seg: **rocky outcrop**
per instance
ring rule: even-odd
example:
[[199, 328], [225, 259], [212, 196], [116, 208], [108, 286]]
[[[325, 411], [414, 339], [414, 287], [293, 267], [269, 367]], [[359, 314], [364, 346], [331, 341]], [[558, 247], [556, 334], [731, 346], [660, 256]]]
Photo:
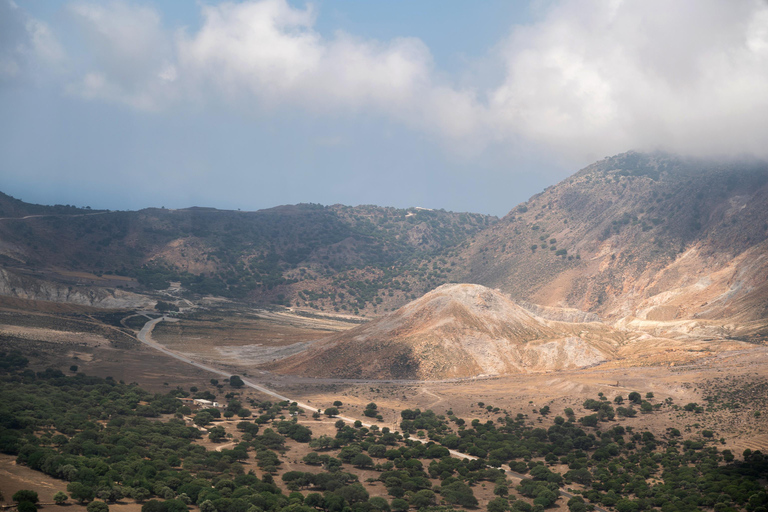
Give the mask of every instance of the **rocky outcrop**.
[[0, 269], [0, 295], [4, 295], [23, 299], [77, 304], [102, 308], [130, 308], [153, 307], [156, 301], [149, 297], [118, 289], [95, 287], [67, 285], [20, 274], [4, 269]]

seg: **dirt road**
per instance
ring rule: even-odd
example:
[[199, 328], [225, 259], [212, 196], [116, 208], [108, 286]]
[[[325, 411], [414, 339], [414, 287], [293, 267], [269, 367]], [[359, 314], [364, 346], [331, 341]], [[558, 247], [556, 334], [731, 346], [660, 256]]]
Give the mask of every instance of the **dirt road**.
[[[216, 368], [200, 363], [166, 348], [152, 341], [151, 332], [157, 323], [163, 321], [166, 317], [160, 317], [147, 322], [138, 334], [139, 341], [154, 349], [178, 360], [215, 374], [228, 378], [234, 375]], [[267, 395], [282, 401], [294, 402], [301, 408], [309, 412], [315, 413], [318, 409], [302, 402], [298, 402], [251, 381], [246, 378], [242, 378], [245, 385]], [[342, 415], [334, 416], [350, 423], [361, 421], [363, 426], [370, 428], [373, 424], [360, 420]], [[448, 450], [452, 456], [462, 459], [478, 460], [476, 457], [453, 450]], [[521, 480], [529, 477], [505, 468], [505, 473], [510, 477]], [[560, 495], [566, 498], [573, 498], [573, 494], [560, 489]], [[598, 512], [609, 512], [604, 509], [594, 506]], [[422, 439], [412, 438], [413, 441], [424, 443]], [[399, 426], [392, 424], [390, 428], [397, 430]], [[427, 392], [438, 398], [440, 396]]]

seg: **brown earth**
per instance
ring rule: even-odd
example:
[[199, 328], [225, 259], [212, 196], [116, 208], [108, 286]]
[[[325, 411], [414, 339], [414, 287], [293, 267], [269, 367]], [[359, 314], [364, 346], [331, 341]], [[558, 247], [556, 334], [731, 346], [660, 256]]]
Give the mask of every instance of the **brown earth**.
[[[269, 370], [286, 374], [306, 376], [377, 379], [438, 380], [537, 371], [579, 368], [603, 364], [624, 366], [683, 361], [707, 352], [711, 353], [746, 348], [746, 343], [721, 339], [706, 341], [691, 339], [682, 341], [659, 334], [651, 335], [635, 330], [617, 330], [599, 322], [571, 322], [548, 320], [516, 304], [501, 292], [478, 285], [455, 284], [442, 286], [392, 313], [355, 328], [329, 337], [296, 354], [263, 366]], [[577, 312], [538, 308], [533, 310], [551, 317], [578, 318]]]
[[631, 152], [600, 160], [515, 208], [500, 221], [477, 235], [462, 253], [461, 279], [499, 288], [518, 300], [526, 300], [546, 306], [571, 307], [597, 314], [611, 326], [647, 331], [656, 336], [706, 339], [725, 338], [753, 341], [768, 341], [768, 171], [764, 164], [705, 162], [661, 155]]
[[[183, 352], [187, 347], [180, 338], [165, 345], [208, 365], [242, 375], [281, 394], [324, 410], [338, 399], [345, 403], [344, 415], [363, 419], [362, 410], [372, 401], [378, 404], [383, 418], [382, 426], [397, 427], [399, 411], [405, 408], [430, 408], [441, 414], [451, 409], [460, 417], [485, 419], [496, 416], [476, 407], [480, 401], [511, 413], [523, 412], [535, 419], [532, 410], [549, 404], [554, 414], [561, 414], [565, 407], [578, 408], [586, 398], [594, 398], [601, 392], [611, 399], [619, 393], [625, 397], [632, 391], [655, 393], [652, 403], [663, 403], [667, 398], [680, 407], [692, 401], [703, 404], [705, 396], [717, 394], [711, 390], [745, 389], [738, 399], [742, 404], [740, 409], [711, 411], [698, 415], [664, 406], [661, 411], [627, 420], [663, 430], [669, 427], [695, 429], [694, 424], [709, 425], [731, 446], [760, 448], [768, 435], [768, 394], [752, 396], [747, 385], [768, 381], [768, 347], [740, 344], [744, 348], [719, 352], [711, 350], [663, 350], [633, 359], [618, 359], [589, 368], [577, 368], [435, 382], [359, 380], [283, 375], [260, 371], [246, 358], [222, 357], [216, 347], [230, 350], [235, 339], [245, 348], [241, 315], [230, 321], [224, 314], [218, 322], [201, 330], [211, 336], [204, 342], [198, 339], [196, 351]], [[39, 330], [30, 331], [27, 338], [0, 334], [0, 350], [20, 349], [31, 359], [33, 369], [56, 368], [68, 373], [70, 365], [77, 365], [80, 372], [139, 384], [153, 392], [162, 392], [177, 386], [187, 389], [193, 386], [221, 397], [228, 388], [221, 389], [209, 381], [222, 377], [177, 360], [143, 345], [124, 349], [107, 342], [94, 343], [85, 338], [73, 339], [65, 327], [73, 328], [72, 324], [51, 322], [42, 340], [32, 340], [31, 333], [44, 334]], [[263, 340], [272, 339], [272, 347], [279, 348], [295, 344], [296, 340], [287, 335], [291, 327], [278, 317], [267, 321], [260, 319]], [[314, 331], [317, 338], [327, 334], [328, 324], [323, 320], [301, 318], [303, 333], [311, 336], [313, 322], [319, 322]], [[259, 399], [273, 399], [248, 389], [249, 396]], [[182, 320], [170, 328], [197, 322]], [[155, 341], [163, 342], [164, 337], [155, 335]], [[753, 415], [754, 411], [762, 412], [759, 418]], [[63, 341], [55, 341], [58, 333]]]
[[[580, 404], [603, 393], [609, 400], [620, 394], [626, 399], [629, 392], [654, 393], [649, 402], [660, 407], [652, 413], [621, 420], [621, 424], [663, 435], [670, 428], [679, 428], [685, 436], [698, 436], [705, 429], [713, 429], [715, 439], [724, 438], [720, 449], [732, 449], [737, 454], [747, 448], [766, 451], [768, 445], [768, 348], [751, 345], [747, 349], [716, 353], [701, 352], [694, 358], [678, 359], [671, 353], [664, 353], [667, 359], [650, 361], [647, 366], [622, 367], [620, 361], [595, 367], [438, 382], [408, 382], [354, 381], [339, 379], [315, 379], [255, 372], [245, 361], [238, 366], [232, 360], [202, 360], [209, 364], [248, 374], [247, 379], [269, 387], [288, 397], [325, 410], [336, 400], [342, 401], [341, 414], [371, 422], [361, 413], [368, 403], [375, 402], [383, 419], [376, 424], [398, 430], [399, 412], [405, 408], [431, 409], [441, 415], [450, 411], [467, 420], [487, 421], [505, 413], [526, 415], [531, 425], [550, 422], [536, 412], [546, 405], [551, 408], [550, 417], [563, 414], [566, 407], [574, 408], [577, 416], [589, 414]], [[80, 342], [64, 335], [72, 331], [50, 328], [42, 340], [32, 340], [32, 333], [41, 334], [42, 330], [28, 331], [30, 338], [23, 339], [8, 335], [0, 337], [0, 350], [21, 349], [30, 357], [32, 369], [57, 368], [68, 374], [70, 364], [77, 364], [82, 372], [138, 383], [149, 390], [161, 392], [177, 386], [210, 391], [221, 398], [224, 393], [235, 392], [239, 399], [270, 399], [253, 390], [236, 390], [214, 386], [209, 380], [218, 376], [183, 363], [144, 346], [129, 349], [117, 348], [105, 342], [94, 345], [84, 339]], [[50, 503], [55, 492], [64, 488], [63, 482], [14, 464], [12, 457], [4, 456], [0, 458], [0, 489], [8, 499], [17, 489], [30, 488], [39, 492], [43, 503]], [[208, 344], [244, 342], [241, 316], [230, 319], [221, 314], [220, 320], [200, 330], [209, 334]], [[307, 445], [289, 440], [282, 464], [274, 480], [283, 487], [280, 475], [289, 470], [314, 471], [319, 469], [301, 463], [301, 458], [311, 450]], [[264, 338], [272, 338], [275, 347], [296, 341], [285, 336], [287, 327], [275, 319], [269, 321], [259, 320]], [[222, 449], [238, 439], [237, 420], [219, 422], [232, 437], [223, 443], [213, 443], [206, 438], [198, 442], [210, 449]], [[333, 432], [335, 419], [322, 418], [320, 422], [304, 416], [299, 421], [311, 428], [315, 436]], [[359, 476], [372, 496], [387, 496], [381, 483], [366, 483], [365, 479], [378, 477], [378, 473], [344, 467]], [[483, 507], [492, 497], [492, 486], [477, 485], [474, 490]], [[109, 507], [122, 512], [139, 512], [140, 506], [127, 500]], [[701, 413], [684, 411], [681, 407], [690, 402], [710, 405]], [[245, 464], [245, 470], [263, 474], [252, 457]], [[305, 331], [312, 331], [311, 319], [303, 319]], [[721, 407], [730, 401], [741, 404], [739, 408]], [[316, 332], [321, 335], [328, 328], [320, 322]], [[80, 505], [69, 505], [63, 509], [81, 510]], [[58, 510], [56, 506], [45, 504], [42, 509]], [[58, 333], [67, 341], [55, 341]], [[73, 324], [48, 322], [66, 327]], [[565, 504], [562, 499], [558, 506], [564, 510]]]

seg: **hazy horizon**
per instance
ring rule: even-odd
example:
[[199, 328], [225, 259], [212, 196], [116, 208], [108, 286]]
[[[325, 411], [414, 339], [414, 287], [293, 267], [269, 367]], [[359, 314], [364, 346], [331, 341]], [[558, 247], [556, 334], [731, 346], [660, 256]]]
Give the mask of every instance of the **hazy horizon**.
[[264, 0], [205, 4], [0, 0], [0, 179], [0, 190], [28, 202], [136, 210], [146, 207], [182, 208], [197, 205], [228, 209], [256, 210], [284, 204], [309, 203], [431, 208], [503, 215], [517, 204], [593, 162], [629, 150], [661, 150], [698, 157], [768, 156], [768, 4], [760, 1], [611, 2], [571, 0], [520, 3], [384, 2]]

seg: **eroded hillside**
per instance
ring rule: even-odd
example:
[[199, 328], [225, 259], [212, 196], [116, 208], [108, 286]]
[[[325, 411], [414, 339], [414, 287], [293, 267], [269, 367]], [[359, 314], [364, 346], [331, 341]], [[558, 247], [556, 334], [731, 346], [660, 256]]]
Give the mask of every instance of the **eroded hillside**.
[[[315, 343], [310, 349], [264, 367], [282, 373], [319, 377], [432, 380], [579, 368], [605, 363], [630, 366], [649, 363], [649, 358], [673, 353], [682, 358], [689, 351], [737, 349], [744, 345], [737, 342], [709, 342], [702, 345], [681, 343], [675, 340], [650, 336], [628, 330], [618, 330], [596, 321], [562, 321], [546, 319], [516, 304], [501, 292], [478, 285], [450, 284], [442, 286], [392, 313]], [[573, 312], [565, 311], [563, 316], [571, 316]]]
[[597, 313], [602, 319], [664, 335], [693, 335], [701, 337], [732, 337], [756, 340], [766, 337], [765, 321], [768, 316], [768, 169], [763, 163], [706, 164], [663, 155], [629, 153], [599, 161], [515, 208], [498, 223], [478, 235], [463, 253], [465, 280], [503, 289], [515, 298], [549, 306], [571, 307]]

